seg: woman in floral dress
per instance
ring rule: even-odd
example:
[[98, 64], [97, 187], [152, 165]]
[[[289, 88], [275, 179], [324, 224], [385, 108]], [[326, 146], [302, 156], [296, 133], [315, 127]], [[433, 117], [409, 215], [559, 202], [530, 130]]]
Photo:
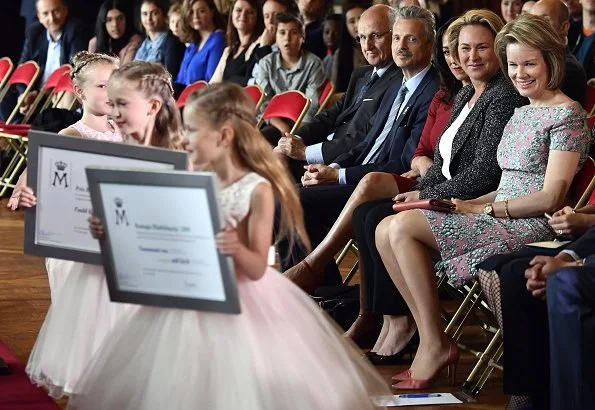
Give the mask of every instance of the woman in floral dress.
[[[439, 313], [439, 305], [432, 257], [440, 258], [437, 269], [446, 273], [454, 284], [462, 284], [477, 273], [475, 265], [491, 255], [517, 249], [530, 242], [550, 239], [555, 236], [543, 216], [544, 212], [553, 212], [561, 207], [574, 176], [586, 157], [589, 143], [586, 115], [579, 105], [561, 92], [559, 88], [564, 78], [564, 60], [565, 48], [547, 20], [536, 16], [524, 15], [505, 26], [496, 39], [496, 48], [501, 65], [520, 94], [529, 99], [530, 105], [516, 109], [505, 129], [498, 150], [498, 162], [502, 170], [500, 185], [496, 191], [472, 200], [453, 200], [456, 205], [456, 213], [443, 213], [425, 210], [410, 210], [384, 219], [376, 231], [376, 243], [383, 261], [392, 279], [410, 308], [419, 330], [420, 346], [410, 369], [394, 377], [399, 383], [393, 387], [404, 389], [420, 389], [430, 387], [442, 368], [455, 371], [459, 356], [458, 347], [444, 334]], [[463, 67], [473, 66], [475, 53], [483, 46], [472, 38], [467, 41], [459, 41], [458, 56]]]

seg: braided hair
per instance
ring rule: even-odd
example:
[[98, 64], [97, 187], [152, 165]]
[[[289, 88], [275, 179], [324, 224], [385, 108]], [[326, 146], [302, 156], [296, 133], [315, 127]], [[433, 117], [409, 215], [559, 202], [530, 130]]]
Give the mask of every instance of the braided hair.
[[72, 69], [70, 72], [70, 76], [74, 85], [81, 87], [86, 82], [89, 70], [91, 68], [98, 64], [105, 64], [117, 66], [118, 68], [120, 61], [118, 57], [113, 56], [102, 53], [91, 53], [87, 51], [80, 51], [73, 56], [71, 60]]

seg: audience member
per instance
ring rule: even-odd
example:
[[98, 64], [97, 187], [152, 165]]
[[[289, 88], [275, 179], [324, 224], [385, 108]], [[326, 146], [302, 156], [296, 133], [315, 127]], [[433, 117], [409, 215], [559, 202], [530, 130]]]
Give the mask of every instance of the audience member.
[[342, 23], [342, 16], [339, 14], [331, 14], [326, 17], [323, 26], [323, 41], [327, 49], [327, 53], [323, 60], [323, 65], [327, 78], [332, 78], [333, 72], [333, 57], [339, 46]]
[[[290, 90], [297, 90], [303, 92], [312, 102], [303, 122], [309, 122], [317, 111], [319, 106], [318, 102], [320, 89], [326, 79], [320, 58], [306, 50], [301, 50], [305, 38], [304, 25], [299, 17], [288, 13], [277, 13], [276, 18], [276, 41], [281, 50], [273, 52], [262, 59], [255, 65], [253, 73], [254, 82], [265, 92], [265, 101], [261, 108], [261, 114], [273, 95]], [[276, 145], [280, 137], [290, 130], [290, 125], [284, 120], [277, 118], [271, 118], [270, 125], [263, 128], [263, 133], [272, 145]]]
[[175, 83], [186, 86], [197, 81], [209, 81], [213, 75], [223, 53], [226, 44], [224, 28], [225, 24], [223, 19], [212, 0], [185, 0], [182, 7], [183, 13], [183, 19], [188, 35], [186, 42], [191, 43], [187, 46]]
[[186, 30], [186, 26], [183, 22], [182, 3], [178, 3], [176, 2], [171, 5], [168, 11], [168, 27], [172, 34], [185, 44], [186, 48], [190, 43], [185, 42], [188, 38], [189, 34]]
[[142, 40], [141, 36], [136, 33], [130, 17], [127, 13], [127, 8], [123, 5], [122, 0], [106, 0], [101, 6], [97, 18], [95, 32], [95, 36], [89, 41], [88, 52], [93, 53], [97, 52], [118, 55], [122, 65], [132, 60]]
[[317, 115], [312, 121], [300, 127], [296, 133], [299, 137], [287, 134], [279, 142], [275, 151], [292, 159], [290, 169], [295, 170], [300, 179], [303, 174], [303, 161], [313, 164], [329, 164], [337, 157], [361, 142], [365, 136], [369, 122], [378, 109], [386, 90], [393, 81], [402, 82], [402, 72], [393, 62], [391, 54], [391, 41], [389, 35], [379, 36], [377, 35], [389, 32], [394, 22], [394, 13], [387, 5], [377, 5], [363, 13], [358, 25], [361, 35], [367, 37], [375, 35], [375, 40], [362, 42], [361, 47], [369, 65], [355, 70], [346, 93], [334, 106]]
[[583, 23], [582, 31], [579, 36], [576, 44], [573, 50], [573, 53], [584, 68], [588, 79], [595, 78], [595, 48], [593, 47], [595, 43], [595, 0], [581, 0], [583, 12], [582, 25]]
[[329, 7], [329, 0], [295, 0], [298, 6], [299, 12], [303, 19], [305, 26], [305, 42], [304, 46], [306, 50], [310, 51], [321, 59], [325, 58], [326, 52], [326, 48], [323, 41], [322, 35], [324, 18]]
[[[568, 48], [566, 46], [565, 65], [565, 76], [561, 91], [572, 99], [584, 105], [586, 96], [587, 82], [585, 71], [581, 65]], [[566, 45], [569, 25], [569, 16], [567, 7], [559, 0], [541, 0], [537, 1], [530, 14], [539, 15], [549, 20], [556, 32], [560, 35], [561, 41]]]
[[367, 65], [367, 60], [362, 51], [362, 46], [358, 42], [358, 23], [361, 16], [366, 9], [366, 5], [359, 2], [354, 2], [347, 6], [344, 13], [344, 21], [338, 49], [333, 56], [333, 62], [334, 70], [331, 76], [336, 92], [346, 92], [352, 74], [354, 70]]
[[165, 5], [163, 0], [142, 0], [140, 10], [142, 27], [146, 35], [133, 60], [161, 63], [171, 75], [175, 77], [178, 73], [183, 56], [185, 47], [175, 36], [168, 31], [166, 20], [167, 7]]
[[264, 29], [264, 23], [261, 12], [260, 4], [258, 0], [235, 0], [232, 6], [232, 12], [229, 17], [226, 36], [228, 45], [225, 49], [214, 73], [210, 80], [211, 83], [225, 81], [232, 82], [245, 87], [250, 78], [257, 58], [252, 54], [258, 45], [257, 41]]
[[[69, 63], [71, 58], [78, 52], [85, 49], [85, 42], [83, 36], [83, 28], [81, 22], [76, 18], [69, 16], [68, 8], [63, 0], [37, 0], [35, 4], [39, 21], [33, 23], [27, 27], [24, 44], [18, 64], [31, 60], [39, 65], [41, 74], [37, 85], [42, 85], [53, 72], [62, 65]], [[24, 91], [24, 87], [16, 86], [10, 88], [0, 104], [0, 119], [6, 120], [16, 105], [19, 97]], [[37, 91], [32, 91], [26, 96], [20, 96], [25, 99], [22, 104], [27, 107], [32, 103], [37, 95]]]
[[521, 13], [531, 13], [532, 9], [536, 2], [531, 0], [529, 1], [525, 1], [521, 9]]
[[[376, 171], [402, 173], [410, 170], [411, 158], [419, 141], [431, 101], [439, 86], [439, 75], [430, 62], [435, 38], [433, 15], [426, 10], [415, 7], [403, 7], [397, 12], [392, 31], [392, 53], [395, 63], [403, 72], [403, 82], [393, 81], [384, 95], [378, 111], [364, 140], [345, 153], [336, 158], [331, 166], [319, 164], [308, 165], [302, 180], [304, 187], [300, 188], [300, 196], [305, 212], [306, 227], [313, 246], [320, 244], [329, 229], [337, 219], [359, 182], [366, 174]], [[283, 271], [303, 260], [299, 268], [288, 272], [288, 277], [305, 290], [311, 292], [319, 285], [328, 280], [335, 281], [340, 277], [335, 264], [328, 265], [327, 280], [323, 280], [323, 272], [319, 270], [315, 272], [304, 259], [305, 251], [296, 246], [287, 260], [282, 261]], [[360, 37], [365, 43], [373, 36], [378, 40], [390, 33], [361, 32]], [[280, 241], [279, 247], [281, 254], [287, 254], [288, 245]]]
[[568, 46], [570, 50], [573, 50], [577, 42], [579, 37], [582, 32], [582, 6], [579, 0], [561, 0], [567, 7], [569, 11], [570, 16], [569, 21], [570, 25], [568, 33]]
[[507, 23], [516, 19], [521, 12], [523, 4], [523, 0], [501, 0], [501, 11], [503, 19]]
[[264, 31], [257, 41], [258, 45], [254, 52], [255, 56], [259, 60], [273, 51], [278, 51], [279, 49], [275, 42], [276, 40], [276, 25], [275, 18], [278, 13], [292, 12], [296, 6], [294, 0], [265, 0], [262, 6], [263, 17], [264, 21]]

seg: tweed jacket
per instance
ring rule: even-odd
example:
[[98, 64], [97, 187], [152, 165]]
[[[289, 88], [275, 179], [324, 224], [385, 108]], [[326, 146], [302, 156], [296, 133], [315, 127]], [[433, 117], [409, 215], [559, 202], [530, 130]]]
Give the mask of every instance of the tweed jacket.
[[[496, 190], [501, 176], [501, 170], [497, 161], [497, 149], [506, 125], [514, 113], [515, 108], [528, 104], [528, 100], [519, 95], [509, 80], [499, 71], [488, 83], [484, 91], [475, 103], [468, 116], [462, 124], [453, 140], [450, 168], [452, 178], [448, 181], [442, 172], [443, 160], [439, 148], [439, 141], [436, 147], [434, 163], [417, 187], [420, 192], [420, 199], [445, 198], [473, 199]], [[451, 115], [445, 130], [455, 121], [464, 107], [475, 93], [472, 85], [468, 85], [459, 91], [454, 101]]]

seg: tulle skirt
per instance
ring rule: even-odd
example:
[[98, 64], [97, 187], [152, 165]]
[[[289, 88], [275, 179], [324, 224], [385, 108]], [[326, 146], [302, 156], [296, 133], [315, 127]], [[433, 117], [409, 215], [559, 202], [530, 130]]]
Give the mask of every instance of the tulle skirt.
[[375, 370], [348, 341], [342, 337], [335, 326], [306, 294], [272, 268], [268, 268], [264, 276], [258, 282], [240, 278], [238, 284], [242, 313], [234, 315], [184, 310], [143, 307], [123, 317], [97, 354], [76, 389], [78, 393], [70, 400], [69, 409], [112, 409], [126, 410], [172, 409], [247, 410], [374, 409], [370, 396], [391, 394], [388, 387]]
[[70, 395], [75, 391], [74, 386], [107, 334], [111, 332], [119, 317], [126, 311], [138, 308], [134, 305], [114, 303], [110, 301], [104, 272], [101, 266], [85, 264], [76, 262], [52, 259], [47, 259], [46, 263], [52, 296], [52, 302], [31, 353], [26, 369], [27, 373], [33, 382], [48, 389], [50, 395], [57, 398], [63, 395]]

